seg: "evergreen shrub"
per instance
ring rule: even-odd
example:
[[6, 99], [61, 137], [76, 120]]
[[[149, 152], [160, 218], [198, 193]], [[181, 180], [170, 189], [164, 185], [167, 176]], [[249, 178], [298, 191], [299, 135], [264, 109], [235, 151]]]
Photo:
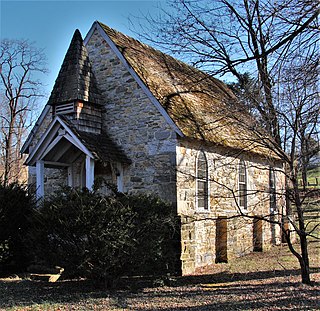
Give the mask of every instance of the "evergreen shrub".
[[34, 216], [33, 233], [31, 239], [36, 261], [52, 266], [58, 265], [64, 268], [66, 276], [81, 276], [108, 281], [116, 279], [122, 275], [151, 274], [162, 274], [176, 271], [179, 265], [180, 241], [177, 234], [179, 230], [179, 223], [171, 205], [165, 203], [153, 196], [141, 195], [127, 195], [114, 192], [114, 195], [105, 196], [96, 191], [73, 189], [65, 187], [43, 202], [43, 206], [39, 209], [35, 209]]
[[28, 250], [25, 239], [30, 226], [32, 211], [35, 206], [35, 197], [30, 192], [27, 186], [21, 185], [17, 183], [12, 183], [8, 185], [0, 184], [0, 273], [2, 274], [22, 271], [25, 269], [29, 262]]

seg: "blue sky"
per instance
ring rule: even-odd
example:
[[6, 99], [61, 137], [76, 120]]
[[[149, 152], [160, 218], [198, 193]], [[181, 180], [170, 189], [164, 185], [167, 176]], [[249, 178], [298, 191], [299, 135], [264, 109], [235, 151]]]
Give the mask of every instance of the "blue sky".
[[128, 35], [135, 36], [130, 30], [128, 17], [131, 15], [141, 17], [146, 13], [156, 14], [159, 6], [159, 4], [164, 5], [164, 0], [160, 1], [151, 0], [139, 1], [130, 0], [124, 1], [111, 1], [107, 0], [93, 1], [70, 0], [66, 1], [59, 0], [53, 1], [40, 0], [36, 1], [30, 1], [0, 0], [0, 37], [11, 39], [28, 39], [36, 44], [37, 47], [44, 48], [48, 59], [48, 67], [50, 72], [47, 76], [43, 76], [42, 79], [46, 85], [46, 91], [49, 95], [74, 32], [78, 28], [84, 38], [94, 21], [98, 20]]

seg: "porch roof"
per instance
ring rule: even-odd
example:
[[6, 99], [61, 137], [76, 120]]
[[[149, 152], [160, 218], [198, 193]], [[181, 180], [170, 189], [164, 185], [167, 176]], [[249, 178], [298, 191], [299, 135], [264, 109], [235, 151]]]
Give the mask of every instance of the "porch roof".
[[[94, 159], [104, 163], [109, 162], [118, 162], [127, 164], [132, 163], [120, 147], [104, 132], [100, 134], [96, 134], [79, 131], [69, 122], [67, 118], [58, 115], [51, 123], [46, 132], [42, 136], [30, 154], [26, 161], [26, 165], [34, 165], [39, 160], [47, 161], [49, 157], [50, 165], [69, 165], [73, 158], [66, 157], [66, 153], [72, 151], [75, 157], [77, 156], [75, 151], [82, 152]], [[67, 158], [68, 161], [64, 160]]]
[[107, 133], [103, 129], [101, 134], [97, 134], [81, 131], [78, 130], [68, 119], [63, 116], [59, 116], [64, 122], [73, 132], [90, 152], [94, 155], [95, 159], [97, 159], [103, 162], [119, 162], [129, 164], [131, 163], [131, 161], [124, 152], [119, 145], [118, 145], [111, 139]]

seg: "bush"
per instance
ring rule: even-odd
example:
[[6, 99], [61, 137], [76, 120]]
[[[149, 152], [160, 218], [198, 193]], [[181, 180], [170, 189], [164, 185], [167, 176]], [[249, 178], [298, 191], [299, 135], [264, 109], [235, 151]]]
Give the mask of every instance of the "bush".
[[180, 220], [177, 216], [176, 211], [171, 204], [165, 203], [156, 196], [140, 194], [141, 195], [127, 195], [118, 197], [122, 204], [130, 206], [135, 215], [134, 221], [134, 225], [132, 229], [132, 237], [135, 243], [132, 256], [126, 266], [126, 274], [130, 275], [134, 274], [149, 275], [160, 275], [170, 273], [176, 273], [180, 274], [180, 249], [181, 245], [180, 234]]
[[33, 232], [31, 239], [35, 247], [33, 248], [38, 262], [41, 261], [50, 266], [58, 265], [64, 267], [67, 276], [83, 276], [96, 279], [110, 280], [117, 279], [120, 275], [155, 273], [161, 274], [176, 269], [177, 260], [173, 256], [179, 258], [179, 249], [173, 249], [176, 243], [173, 239], [177, 230], [177, 220], [170, 205], [164, 203], [154, 197], [117, 194], [106, 197], [93, 191], [64, 188], [45, 201], [39, 210], [35, 210]]
[[1, 274], [8, 272], [17, 272], [23, 270], [28, 264], [29, 260], [27, 247], [25, 243], [25, 237], [29, 229], [30, 223], [30, 217], [35, 204], [34, 196], [29, 191], [27, 187], [14, 183], [7, 185], [0, 183], [0, 254]]

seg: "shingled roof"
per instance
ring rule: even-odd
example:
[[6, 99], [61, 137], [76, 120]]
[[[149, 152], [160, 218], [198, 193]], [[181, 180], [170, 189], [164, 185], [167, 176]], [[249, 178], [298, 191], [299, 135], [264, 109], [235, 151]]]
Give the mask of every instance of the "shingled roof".
[[265, 155], [274, 155], [260, 143], [262, 137], [249, 129], [256, 127], [255, 120], [240, 104], [230, 89], [221, 81], [199, 70], [153, 48], [98, 22], [104, 31], [116, 46], [128, 63], [134, 70], [185, 136], [191, 138], [238, 149], [245, 150]]
[[102, 105], [104, 101], [100, 91], [95, 77], [92, 70], [88, 55], [88, 53], [79, 30], [77, 29], [74, 34], [55, 83], [49, 99], [48, 104], [50, 105], [78, 100], [89, 102], [95, 104]]
[[111, 139], [107, 133], [103, 131], [99, 134], [90, 133], [82, 131], [74, 131], [74, 132], [82, 142], [92, 153], [95, 157], [97, 159], [104, 163], [111, 162], [118, 162], [128, 164], [132, 162], [126, 155], [122, 149]]
[[116, 144], [110, 137], [106, 131], [102, 130], [101, 134], [97, 134], [81, 131], [76, 128], [69, 119], [63, 116], [59, 116], [62, 121], [66, 124], [79, 139], [88, 150], [94, 155], [95, 159], [99, 160], [104, 163], [111, 162], [118, 162], [128, 164], [132, 162], [126, 155], [119, 145]]

